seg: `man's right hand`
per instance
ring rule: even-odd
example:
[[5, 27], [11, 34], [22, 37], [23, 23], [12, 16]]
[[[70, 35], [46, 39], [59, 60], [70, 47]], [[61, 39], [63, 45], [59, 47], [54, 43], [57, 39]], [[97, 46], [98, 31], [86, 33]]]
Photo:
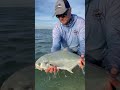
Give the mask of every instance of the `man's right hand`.
[[50, 66], [49, 68], [44, 71], [47, 73], [49, 72], [50, 73], [55, 73], [59, 71], [59, 68], [58, 70], [56, 66]]
[[79, 65], [81, 69], [83, 69], [85, 65], [85, 63], [84, 56], [81, 56], [79, 61]]

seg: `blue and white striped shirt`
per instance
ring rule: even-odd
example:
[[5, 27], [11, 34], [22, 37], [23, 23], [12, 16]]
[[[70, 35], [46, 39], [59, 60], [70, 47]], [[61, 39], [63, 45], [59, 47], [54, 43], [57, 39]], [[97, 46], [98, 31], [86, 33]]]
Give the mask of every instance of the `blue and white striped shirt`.
[[79, 55], [83, 54], [84, 56], [85, 52], [85, 20], [83, 18], [79, 17], [76, 15], [72, 14], [72, 17], [70, 21], [67, 25], [64, 25], [61, 23], [60, 22], [56, 24], [54, 28], [52, 34], [53, 40], [52, 49], [51, 47], [51, 52], [54, 52], [59, 50], [63, 48], [67, 48], [72, 51], [77, 53]]

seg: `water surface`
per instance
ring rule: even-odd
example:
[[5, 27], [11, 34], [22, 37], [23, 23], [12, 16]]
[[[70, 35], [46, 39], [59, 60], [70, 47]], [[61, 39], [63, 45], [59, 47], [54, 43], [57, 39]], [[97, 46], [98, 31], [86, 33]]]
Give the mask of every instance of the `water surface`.
[[[74, 70], [74, 74], [72, 74], [67, 71], [61, 71], [56, 74], [56, 75], [48, 73], [47, 74], [43, 71], [35, 70], [35, 90], [85, 90], [85, 80], [83, 75], [79, 67], [76, 67]], [[40, 57], [45, 54], [50, 53], [50, 51], [52, 44], [52, 30], [46, 29], [36, 29], [35, 32], [35, 58], [36, 60]]]

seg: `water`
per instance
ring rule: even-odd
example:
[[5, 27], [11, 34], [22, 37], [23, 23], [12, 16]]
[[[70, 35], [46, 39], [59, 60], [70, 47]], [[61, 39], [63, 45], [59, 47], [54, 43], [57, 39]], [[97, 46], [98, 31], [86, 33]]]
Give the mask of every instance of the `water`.
[[35, 47], [34, 38], [34, 8], [32, 7], [0, 7], [0, 87], [4, 81], [11, 75], [22, 68], [26, 67], [26, 66], [34, 63], [34, 45]]
[[[48, 73], [47, 74], [43, 71], [35, 70], [35, 90], [85, 90], [85, 80], [83, 75], [82, 72], [79, 67], [77, 67], [73, 70], [74, 72], [74, 74], [72, 74], [67, 71], [59, 71], [56, 75]], [[50, 53], [50, 51], [52, 43], [52, 30], [46, 29], [36, 29], [35, 32], [35, 58], [36, 60], [40, 57], [45, 54]]]
[[41, 56], [47, 53], [50, 53], [50, 51], [52, 43], [52, 34], [51, 36], [52, 30], [46, 29], [36, 29], [35, 32], [35, 58], [36, 60]]

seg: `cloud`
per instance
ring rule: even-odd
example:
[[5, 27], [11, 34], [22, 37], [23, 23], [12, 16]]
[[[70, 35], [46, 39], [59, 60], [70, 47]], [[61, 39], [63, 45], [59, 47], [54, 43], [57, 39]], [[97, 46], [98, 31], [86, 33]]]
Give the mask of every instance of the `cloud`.
[[[54, 24], [57, 20], [51, 16], [55, 15], [54, 14], [54, 8], [56, 0], [35, 0], [35, 22], [37, 26], [38, 22], [40, 24], [36, 27], [41, 26], [41, 28], [44, 26], [46, 26], [47, 29], [48, 27], [55, 25]], [[85, 0], [68, 0], [72, 8], [72, 12], [73, 14], [77, 14], [77, 15], [82, 17], [85, 18]], [[46, 24], [46, 25], [43, 25], [43, 23]], [[48, 25], [48, 26], [47, 28], [47, 23]]]
[[52, 15], [54, 12], [54, 5], [55, 1], [54, 3], [55, 0], [35, 0], [35, 7], [36, 15], [50, 14]]
[[42, 20], [40, 21], [48, 20], [46, 21], [50, 20], [54, 20], [52, 18], [52, 16], [38, 16], [34, 18], [36, 19], [34, 20]]

